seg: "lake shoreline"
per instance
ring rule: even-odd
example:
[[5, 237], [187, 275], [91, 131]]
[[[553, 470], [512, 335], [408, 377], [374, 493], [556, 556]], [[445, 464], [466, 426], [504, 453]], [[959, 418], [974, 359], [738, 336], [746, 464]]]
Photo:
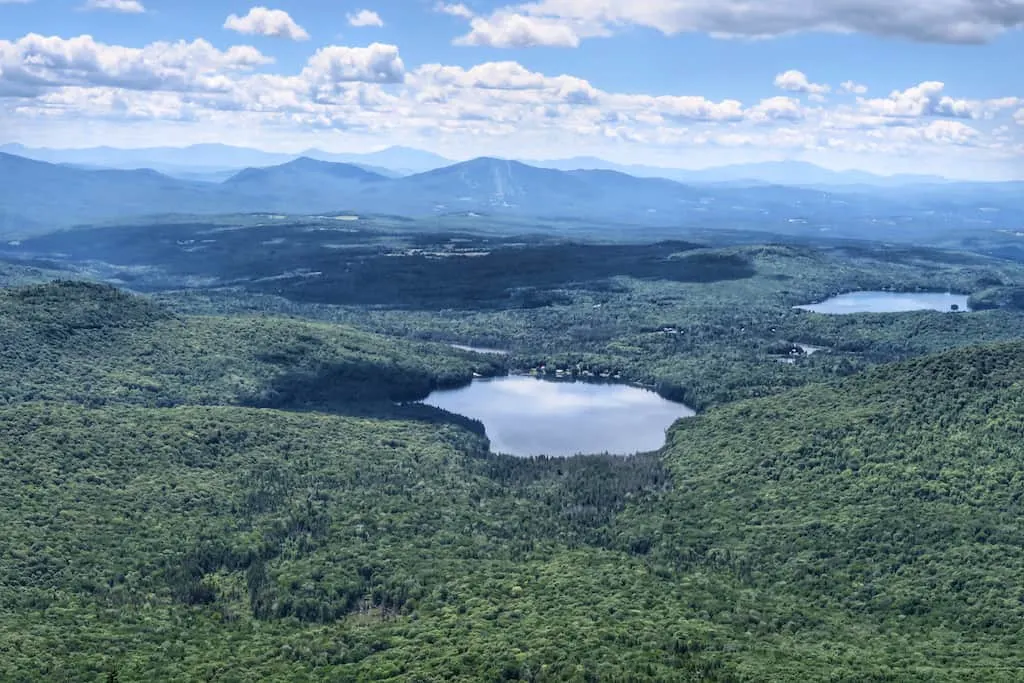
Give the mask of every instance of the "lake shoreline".
[[665, 433], [678, 420], [697, 416], [697, 411], [683, 403], [668, 400], [649, 388], [619, 381], [590, 381], [568, 377], [549, 378], [531, 374], [510, 373], [502, 377], [480, 378], [463, 388], [433, 392], [421, 403], [483, 423], [493, 452], [522, 457], [544, 456], [555, 457], [602, 454], [629, 456], [658, 450], [665, 445]]

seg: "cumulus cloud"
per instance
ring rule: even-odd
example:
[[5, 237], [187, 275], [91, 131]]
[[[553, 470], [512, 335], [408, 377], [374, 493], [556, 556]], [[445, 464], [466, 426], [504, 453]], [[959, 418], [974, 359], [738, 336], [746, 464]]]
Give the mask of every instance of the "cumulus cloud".
[[942, 120], [931, 122], [923, 126], [895, 128], [886, 130], [869, 131], [868, 136], [879, 138], [887, 138], [901, 142], [928, 142], [943, 145], [967, 145], [978, 139], [981, 134], [977, 129], [958, 121]]
[[319, 49], [309, 60], [301, 75], [304, 80], [310, 84], [318, 98], [330, 98], [343, 91], [345, 84], [360, 82], [364, 83], [395, 84], [403, 82], [405, 78], [405, 67], [396, 46], [378, 43], [374, 43], [367, 47], [330, 46]]
[[347, 15], [348, 23], [354, 27], [383, 27], [384, 23], [380, 16], [375, 12], [366, 9], [362, 9], [355, 13]]
[[529, 16], [511, 12], [499, 12], [489, 17], [472, 17], [470, 25], [470, 32], [456, 39], [453, 44], [464, 46], [482, 46], [496, 48], [556, 47], [577, 47], [580, 43], [580, 36], [571, 25], [560, 20]]
[[[375, 43], [367, 47], [325, 46], [315, 52], [301, 69], [277, 74], [258, 68], [272, 61], [250, 46], [219, 50], [204, 41], [152, 44], [139, 49], [105, 45], [87, 36], [69, 39], [30, 35], [16, 41], [0, 41], [0, 129], [29, 131], [40, 120], [59, 128], [97, 120], [97, 125], [127, 121], [140, 130], [148, 122], [189, 122], [188, 132], [253, 128], [288, 135], [356, 134], [395, 141], [429, 133], [459, 140], [486, 139], [514, 150], [542, 139], [547, 148], [606, 140], [672, 153], [693, 147], [771, 150], [829, 150], [854, 153], [912, 155], [930, 148], [963, 155], [1008, 154], [1020, 147], [1024, 127], [1024, 98], [1008, 97], [980, 100], [959, 99], [939, 81], [927, 81], [879, 98], [856, 97], [833, 105], [812, 103], [824, 86], [786, 72], [779, 76], [787, 91], [758, 100], [712, 99], [696, 94], [657, 95], [606, 91], [577, 76], [540, 73], [511, 60], [488, 62], [467, 67], [431, 63], [407, 69], [396, 46]], [[993, 125], [973, 125], [972, 120], [994, 119]]]
[[866, 94], [867, 90], [867, 86], [848, 80], [843, 82], [840, 86], [841, 92], [860, 95]]
[[307, 31], [297, 24], [286, 11], [257, 6], [252, 8], [245, 16], [231, 14], [223, 24], [223, 28], [244, 34], [257, 35], [301, 41], [308, 40], [310, 36]]
[[87, 0], [85, 7], [86, 9], [95, 10], [106, 10], [124, 13], [141, 13], [145, 12], [145, 8], [139, 0]]
[[983, 106], [989, 115], [1024, 105], [1024, 97], [1012, 97], [995, 98], [982, 101]]
[[763, 100], [749, 109], [746, 115], [748, 119], [757, 122], [773, 122], [781, 120], [798, 120], [804, 117], [804, 113], [800, 101], [794, 98], [782, 96], [778, 96]]
[[53, 113], [66, 112], [79, 115], [113, 115], [120, 119], [142, 121], [155, 120], [196, 121], [196, 108], [188, 103], [182, 93], [162, 92], [141, 92], [109, 87], [87, 87], [72, 86], [45, 93], [36, 100], [45, 111]]
[[931, 116], [961, 119], [980, 119], [991, 118], [1002, 110], [1012, 108], [1024, 100], [1016, 97], [1009, 97], [984, 100], [958, 99], [944, 94], [945, 84], [939, 81], [927, 81], [902, 91], [894, 91], [886, 98], [858, 99], [859, 106], [865, 112], [882, 116], [901, 117], [916, 117]]
[[753, 1], [745, 0], [562, 0], [538, 0], [526, 4], [514, 5], [499, 10], [498, 14], [516, 13], [549, 20], [598, 24], [608, 29], [632, 25], [656, 29], [668, 35], [692, 32], [708, 33], [718, 37], [773, 37], [802, 32], [863, 33], [928, 42], [951, 43], [980, 43], [989, 41], [1006, 31], [1024, 26], [1024, 3], [1019, 0], [945, 0], [937, 1], [845, 0], [811, 3], [801, 0]]
[[789, 70], [775, 76], [774, 86], [787, 91], [818, 95], [822, 95], [831, 91], [831, 87], [825, 84], [819, 84], [811, 83], [803, 72], [796, 70]]
[[470, 19], [475, 16], [474, 12], [468, 8], [465, 4], [459, 3], [449, 3], [439, 2], [435, 7], [435, 11], [457, 17], [466, 19]]
[[156, 42], [141, 48], [129, 48], [96, 42], [90, 35], [68, 39], [29, 34], [14, 42], [0, 40], [0, 95], [4, 92], [28, 95], [61, 86], [106, 86], [137, 90], [196, 90], [213, 91], [230, 89], [231, 81], [224, 72], [247, 70], [273, 61], [251, 46], [236, 46], [220, 51], [202, 38], [191, 42]]
[[515, 61], [482, 63], [469, 69], [437, 64], [423, 65], [410, 74], [409, 82], [418, 92], [417, 99], [422, 102], [450, 103], [457, 99], [465, 100], [467, 94], [479, 104], [499, 106], [510, 104], [514, 106], [551, 107], [556, 109], [544, 109], [544, 116], [550, 117], [569, 113], [558, 106], [595, 105], [604, 94], [585, 80], [565, 75], [550, 77], [527, 69]]
[[606, 102], [614, 108], [621, 108], [629, 113], [644, 110], [657, 114], [668, 121], [721, 122], [735, 122], [743, 120], [745, 114], [741, 101], [728, 99], [716, 102], [701, 96], [661, 96], [639, 95], [606, 95], [601, 98], [601, 102]]
[[475, 88], [511, 90], [543, 89], [550, 80], [542, 74], [530, 71], [517, 62], [505, 61], [479, 64], [467, 70], [461, 67], [436, 64], [423, 65], [414, 72], [414, 77], [417, 81], [432, 85], [449, 86], [460, 88]]

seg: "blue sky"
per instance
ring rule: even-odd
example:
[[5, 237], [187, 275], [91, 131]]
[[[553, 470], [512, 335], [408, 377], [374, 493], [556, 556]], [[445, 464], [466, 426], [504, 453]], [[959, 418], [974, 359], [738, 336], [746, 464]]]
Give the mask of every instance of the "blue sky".
[[416, 146], [459, 158], [485, 154], [531, 158], [599, 155], [618, 161], [690, 167], [787, 158], [811, 160], [827, 166], [889, 172], [923, 171], [978, 178], [1024, 177], [1024, 0], [848, 0], [814, 4], [799, 0], [546, 0], [523, 3], [473, 1], [443, 4], [430, 0], [368, 0], [356, 3], [298, 0], [261, 5], [223, 0], [0, 0], [0, 141], [63, 147], [105, 144], [128, 147], [223, 142], [291, 152], [313, 146], [332, 151], [365, 151], [395, 144]]

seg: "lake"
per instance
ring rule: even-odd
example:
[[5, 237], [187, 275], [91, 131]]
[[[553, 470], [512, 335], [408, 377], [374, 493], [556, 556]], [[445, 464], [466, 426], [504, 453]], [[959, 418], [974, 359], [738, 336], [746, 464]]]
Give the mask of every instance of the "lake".
[[523, 375], [476, 380], [464, 388], [433, 392], [423, 403], [481, 421], [484, 425], [493, 452], [522, 456], [542, 455], [557, 456], [604, 453], [626, 455], [657, 450], [664, 445], [666, 429], [678, 419], [693, 416], [695, 412], [687, 406], [664, 399], [652, 391], [625, 385], [543, 380]]
[[839, 295], [818, 303], [794, 307], [799, 309], [826, 314], [847, 314], [867, 312], [876, 313], [885, 313], [923, 310], [950, 311], [955, 304], [960, 311], [968, 311], [968, 296], [945, 293], [903, 293], [872, 291], [865, 291]]
[[508, 355], [508, 351], [499, 349], [480, 347], [458, 344], [448, 344], [453, 348], [482, 354], [497, 355]]

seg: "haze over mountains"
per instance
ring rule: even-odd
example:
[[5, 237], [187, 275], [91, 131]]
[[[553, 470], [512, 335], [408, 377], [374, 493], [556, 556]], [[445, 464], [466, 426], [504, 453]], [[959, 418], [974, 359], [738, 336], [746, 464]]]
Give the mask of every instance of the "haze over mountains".
[[971, 225], [1018, 228], [1024, 220], [1024, 183], [960, 183], [881, 188], [864, 185], [839, 188], [818, 188], [757, 183], [683, 183], [659, 177], [639, 177], [612, 170], [560, 170], [493, 158], [480, 158], [398, 178], [362, 165], [299, 157], [274, 166], [245, 168], [214, 182], [177, 178], [149, 169], [125, 170], [97, 169], [38, 161], [0, 152], [0, 234], [17, 236], [80, 224], [159, 214], [215, 214], [268, 212], [290, 214], [349, 212], [417, 217], [465, 213], [560, 219], [621, 221], [625, 223], [712, 227], [741, 225], [753, 229], [794, 225], [859, 235], [865, 225], [875, 230], [900, 223], [905, 234], [915, 219], [930, 230]]
[[[224, 180], [225, 172], [246, 168], [279, 165], [300, 157], [339, 163], [351, 163], [387, 176], [411, 175], [452, 165], [455, 161], [427, 151], [397, 146], [370, 153], [332, 153], [313, 148], [296, 154], [261, 151], [257, 149], [215, 144], [202, 144], [185, 147], [163, 147], [128, 149], [105, 147], [74, 149], [32, 148], [14, 143], [0, 146], [0, 151], [50, 163], [121, 169], [150, 168], [174, 177], [214, 181]], [[946, 178], [934, 175], [898, 175], [884, 176], [856, 170], [834, 171], [803, 161], [778, 161], [731, 165], [696, 170], [632, 164], [620, 164], [596, 157], [580, 156], [571, 158], [542, 160], [516, 159], [532, 166], [568, 171], [577, 170], [611, 170], [639, 177], [660, 177], [693, 184], [714, 183], [756, 184], [761, 183], [807, 186], [841, 186], [862, 185], [889, 187], [949, 182]]]
[[201, 144], [184, 147], [163, 147], [128, 149], [105, 147], [66, 149], [32, 148], [13, 143], [0, 146], [0, 151], [36, 160], [60, 164], [121, 169], [151, 168], [173, 176], [186, 176], [206, 173], [211, 174], [228, 170], [235, 171], [250, 167], [262, 167], [278, 165], [303, 157], [324, 161], [358, 164], [385, 175], [405, 175], [450, 165], [452, 161], [431, 153], [409, 148], [394, 147], [368, 154], [338, 154], [311, 149], [295, 154], [268, 152], [256, 149], [216, 144]]

